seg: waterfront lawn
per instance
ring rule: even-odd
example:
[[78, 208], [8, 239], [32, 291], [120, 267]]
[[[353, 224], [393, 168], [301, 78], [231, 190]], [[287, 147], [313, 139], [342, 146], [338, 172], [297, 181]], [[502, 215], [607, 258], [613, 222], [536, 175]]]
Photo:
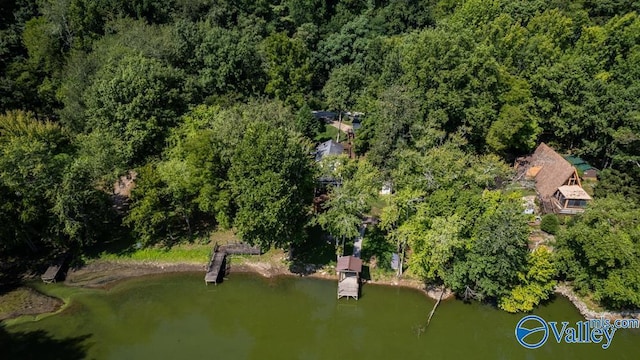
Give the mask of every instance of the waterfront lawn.
[[239, 241], [231, 231], [218, 231], [202, 237], [190, 243], [180, 243], [170, 247], [162, 247], [160, 246], [136, 248], [136, 246], [129, 247], [124, 251], [117, 251], [113, 252], [108, 250], [102, 251], [99, 255], [97, 259], [111, 261], [154, 262], [177, 263], [206, 263], [209, 258], [213, 247], [217, 243], [221, 245]]
[[159, 247], [143, 248], [124, 253], [116, 254], [103, 253], [100, 257], [101, 260], [114, 261], [156, 262], [177, 263], [206, 263], [213, 246], [209, 245], [178, 244], [170, 248]]

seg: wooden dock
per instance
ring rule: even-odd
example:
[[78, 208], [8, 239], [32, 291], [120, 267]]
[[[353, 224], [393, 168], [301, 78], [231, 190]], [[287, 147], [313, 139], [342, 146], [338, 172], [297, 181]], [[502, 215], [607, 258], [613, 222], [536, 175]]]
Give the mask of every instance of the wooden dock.
[[208, 284], [212, 283], [217, 284], [222, 281], [227, 272], [227, 255], [260, 255], [261, 251], [260, 248], [250, 246], [249, 244], [239, 242], [220, 246], [216, 244], [213, 249], [206, 271], [205, 278], [205, 283]]
[[261, 255], [262, 253], [260, 247], [251, 246], [245, 243], [241, 242], [236, 242], [238, 243], [233, 243], [221, 246], [220, 249], [228, 254], [233, 255]]
[[205, 280], [206, 284], [213, 283], [217, 285], [225, 275], [226, 270], [225, 266], [227, 253], [223, 251], [219, 251], [219, 247], [216, 246], [209, 262], [205, 276]]

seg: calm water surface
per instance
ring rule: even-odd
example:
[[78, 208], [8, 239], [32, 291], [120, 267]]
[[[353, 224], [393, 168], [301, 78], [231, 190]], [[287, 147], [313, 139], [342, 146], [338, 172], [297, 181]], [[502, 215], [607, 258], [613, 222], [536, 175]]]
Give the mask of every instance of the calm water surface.
[[[71, 296], [72, 305], [62, 313], [42, 320], [9, 327], [8, 331], [30, 340], [29, 335], [43, 334], [53, 341], [76, 344], [77, 354], [66, 350], [69, 357], [97, 359], [367, 359], [594, 359], [603, 357], [621, 359], [640, 359], [640, 331], [618, 330], [610, 348], [605, 350], [594, 344], [557, 344], [550, 339], [544, 346], [536, 350], [527, 350], [518, 345], [514, 336], [514, 326], [523, 315], [511, 315], [484, 305], [449, 301], [441, 303], [428, 329], [421, 335], [418, 329], [423, 325], [434, 303], [416, 290], [369, 285], [365, 285], [360, 301], [336, 299], [336, 282], [302, 278], [264, 279], [253, 275], [233, 274], [229, 280], [218, 286], [205, 286], [201, 274], [170, 274], [127, 280], [107, 290], [70, 289], [60, 285], [44, 287], [49, 292]], [[564, 298], [558, 298], [552, 303], [534, 312], [549, 321], [576, 321], [581, 319], [576, 309]], [[43, 352], [41, 359], [55, 358], [46, 342], [22, 351]]]

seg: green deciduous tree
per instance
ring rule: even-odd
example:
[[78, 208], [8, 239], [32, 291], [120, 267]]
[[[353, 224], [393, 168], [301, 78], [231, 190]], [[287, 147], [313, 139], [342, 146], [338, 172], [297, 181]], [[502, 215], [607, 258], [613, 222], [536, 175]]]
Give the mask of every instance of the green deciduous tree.
[[114, 63], [107, 63], [99, 72], [83, 98], [86, 103], [87, 129], [99, 129], [110, 133], [123, 141], [125, 147], [122, 152], [126, 163], [131, 164], [138, 163], [147, 156], [160, 153], [169, 128], [175, 124], [179, 115], [185, 110], [185, 100], [182, 91], [182, 76], [180, 72], [163, 64], [157, 60], [146, 58], [140, 55], [134, 56], [127, 56]]
[[34, 249], [43, 245], [67, 247], [66, 237], [58, 237], [55, 231], [57, 221], [51, 211], [65, 168], [70, 163], [72, 150], [68, 136], [59, 125], [49, 122], [39, 122], [31, 113], [11, 112], [0, 117], [0, 189], [4, 194], [2, 209], [5, 218], [11, 220], [3, 224], [8, 228], [0, 246], [11, 247], [20, 244], [25, 244]]
[[328, 80], [323, 89], [323, 94], [325, 95], [328, 106], [332, 109], [343, 111], [351, 110], [356, 103], [359, 95], [362, 90], [364, 78], [361, 67], [355, 64], [351, 64], [338, 67], [333, 69]]
[[340, 184], [330, 189], [328, 201], [324, 203], [324, 211], [317, 216], [317, 221], [323, 229], [338, 239], [347, 240], [355, 239], [359, 234], [363, 217], [370, 209], [371, 203], [376, 197], [381, 185], [381, 180], [377, 174], [377, 170], [366, 160], [354, 161], [344, 156], [339, 157], [330, 157], [323, 159], [322, 168], [328, 170], [326, 176], [336, 179]]
[[[383, 92], [372, 108], [368, 110], [366, 119], [363, 123], [363, 131], [359, 133], [357, 138], [358, 144], [365, 145], [369, 150], [367, 157], [377, 166], [385, 170], [390, 170], [397, 163], [395, 157], [399, 154], [399, 150], [414, 145], [422, 136], [423, 115], [416, 94], [404, 87], [394, 86]], [[374, 133], [366, 140], [368, 132]], [[364, 137], [365, 141], [360, 140]]]
[[260, 36], [252, 31], [237, 29], [230, 30], [213, 26], [207, 23], [201, 23], [199, 31], [201, 39], [195, 46], [194, 57], [192, 64], [195, 73], [197, 89], [207, 96], [235, 93], [247, 96], [259, 93], [265, 88], [266, 78], [264, 73], [263, 66], [258, 50], [258, 45], [261, 40]]
[[311, 79], [312, 77], [310, 59], [311, 54], [301, 39], [295, 38], [291, 39], [285, 33], [277, 33], [270, 36], [265, 39], [262, 46], [265, 59], [266, 71], [269, 77], [269, 81], [266, 85], [265, 92], [288, 104], [299, 108], [305, 103], [305, 99], [310, 92]]
[[487, 203], [483, 212], [474, 228], [472, 241], [465, 261], [456, 264], [454, 280], [450, 284], [456, 292], [462, 294], [468, 286], [482, 298], [498, 299], [508, 294], [519, 282], [519, 275], [526, 270], [528, 249], [527, 245], [529, 230], [525, 217], [522, 213], [522, 206], [519, 198], [501, 195], [497, 192], [485, 192], [484, 199]]
[[542, 219], [540, 225], [540, 229], [550, 234], [554, 235], [558, 232], [560, 228], [559, 225], [560, 225], [558, 217], [554, 214], [547, 214], [542, 217]]
[[304, 229], [307, 223], [313, 192], [314, 179], [310, 144], [291, 132], [275, 128], [264, 122], [256, 122], [248, 125], [233, 156], [229, 173], [230, 185], [237, 211], [235, 215], [234, 226], [242, 239], [263, 248], [274, 246], [285, 246], [302, 240], [305, 235]]
[[506, 295], [499, 299], [499, 307], [508, 312], [526, 312], [532, 310], [543, 301], [549, 298], [552, 293], [556, 283], [554, 279], [556, 272], [555, 264], [551, 252], [544, 247], [540, 247], [529, 253], [527, 263], [528, 270], [520, 276], [522, 284], [515, 286], [508, 295]]
[[414, 217], [400, 228], [398, 237], [407, 236], [408, 244], [413, 251], [408, 265], [410, 270], [421, 278], [430, 283], [443, 281], [449, 277], [455, 260], [456, 253], [464, 247], [466, 242], [461, 236], [463, 220], [457, 215], [448, 218], [440, 217], [426, 219], [423, 212], [418, 211]]
[[620, 309], [640, 306], [640, 289], [637, 284], [639, 264], [637, 250], [640, 243], [640, 221], [638, 207], [634, 202], [619, 196], [612, 196], [594, 200], [587, 210], [558, 235], [558, 247], [559, 267], [563, 276], [572, 281], [575, 287], [582, 292], [593, 292], [595, 298], [608, 307]]

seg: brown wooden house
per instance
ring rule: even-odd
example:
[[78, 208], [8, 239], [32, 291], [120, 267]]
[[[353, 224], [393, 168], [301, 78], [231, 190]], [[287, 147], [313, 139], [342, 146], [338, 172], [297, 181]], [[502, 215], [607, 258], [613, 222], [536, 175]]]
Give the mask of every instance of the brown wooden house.
[[527, 157], [518, 159], [517, 166], [521, 171], [525, 171], [525, 177], [535, 180], [535, 186], [543, 208], [545, 213], [574, 214], [582, 212], [591, 198], [582, 187], [577, 171], [569, 162], [544, 143], [541, 143], [532, 155]]

